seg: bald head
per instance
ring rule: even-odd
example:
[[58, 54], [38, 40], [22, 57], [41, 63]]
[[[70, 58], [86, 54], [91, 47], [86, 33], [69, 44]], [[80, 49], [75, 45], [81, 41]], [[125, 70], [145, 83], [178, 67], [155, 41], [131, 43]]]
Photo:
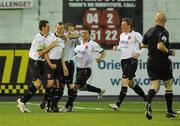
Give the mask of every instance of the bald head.
[[159, 25], [163, 25], [164, 26], [167, 21], [166, 15], [165, 12], [161, 11], [159, 11], [158, 13], [157, 11], [156, 18], [156, 23]]

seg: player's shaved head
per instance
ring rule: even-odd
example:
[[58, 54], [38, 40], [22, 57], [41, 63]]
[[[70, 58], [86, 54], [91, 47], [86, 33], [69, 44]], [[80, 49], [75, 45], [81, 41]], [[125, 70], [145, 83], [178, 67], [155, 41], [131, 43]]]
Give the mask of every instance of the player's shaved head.
[[156, 20], [157, 24], [161, 24], [165, 25], [165, 24], [167, 21], [166, 15], [164, 11], [158, 11], [156, 15]]

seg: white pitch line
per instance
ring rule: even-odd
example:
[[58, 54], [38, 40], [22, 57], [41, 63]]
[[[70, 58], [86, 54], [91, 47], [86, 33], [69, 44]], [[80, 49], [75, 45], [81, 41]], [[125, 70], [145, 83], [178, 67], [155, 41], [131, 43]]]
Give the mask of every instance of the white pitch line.
[[80, 109], [84, 110], [82, 109], [87, 110], [101, 110], [99, 111], [103, 110], [101, 111], [108, 110], [110, 109], [96, 108], [83, 107], [73, 107], [76, 109]]
[[[74, 107], [75, 109], [84, 110], [92, 110], [107, 111], [114, 111], [111, 109], [106, 109], [100, 108], [86, 107], [76, 107], [78, 106]], [[144, 108], [140, 109], [134, 108], [130, 108], [126, 109], [128, 108], [124, 108], [121, 110], [119, 111], [144, 111]], [[16, 102], [0, 102], [0, 104], [4, 104], [2, 105], [7, 104], [16, 104]], [[152, 109], [155, 111], [166, 111], [166, 109], [154, 108], [156, 109]], [[33, 103], [26, 103], [29, 105], [39, 106], [39, 104]], [[178, 108], [173, 110], [176, 110], [179, 115], [180, 113], [180, 108]]]
[[[74, 107], [75, 109], [86, 110], [98, 110], [102, 111], [107, 110], [111, 110], [109, 109], [98, 108], [86, 107], [76, 107], [78, 106]], [[26, 104], [32, 105], [39, 106], [39, 104], [32, 103], [28, 103]], [[60, 107], [60, 106], [59, 105], [59, 107]]]

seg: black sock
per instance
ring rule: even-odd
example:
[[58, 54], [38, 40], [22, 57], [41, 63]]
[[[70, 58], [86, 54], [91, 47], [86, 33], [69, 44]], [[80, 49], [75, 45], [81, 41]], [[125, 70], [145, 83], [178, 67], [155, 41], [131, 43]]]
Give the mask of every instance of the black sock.
[[24, 103], [28, 102], [35, 94], [37, 90], [38, 89], [34, 86], [36, 85], [32, 85], [29, 89], [29, 91], [25, 93], [23, 97], [22, 97], [20, 101]]
[[116, 103], [116, 104], [119, 108], [122, 102], [126, 96], [127, 91], [127, 87], [123, 86], [122, 85], [121, 89], [118, 100]]
[[48, 108], [51, 107], [53, 95], [53, 89], [51, 88], [47, 88], [46, 91], [47, 102], [47, 106]]
[[150, 103], [151, 103], [151, 102], [153, 99], [156, 93], [154, 89], [149, 89], [147, 98], [147, 102]]
[[140, 86], [136, 84], [132, 89], [134, 90], [136, 94], [137, 94], [145, 100], [143, 101], [147, 101], [147, 98], [144, 92]]
[[77, 91], [72, 89], [69, 89], [68, 92], [68, 100], [65, 106], [67, 109], [69, 106], [73, 107], [73, 103], [77, 96]]
[[90, 91], [88, 92], [93, 92], [100, 93], [101, 91], [101, 89], [91, 85], [87, 84], [85, 86], [85, 90]]
[[165, 93], [165, 97], [167, 105], [167, 108], [168, 112], [172, 112], [173, 110], [172, 109], [173, 95], [173, 94], [172, 90], [166, 90]]
[[53, 96], [52, 105], [53, 107], [58, 105], [58, 101], [61, 99], [63, 94], [63, 90], [58, 88], [53, 88]]
[[45, 90], [45, 92], [43, 100], [47, 101], [48, 97], [48, 94], [49, 90], [48, 92], [49, 88], [46, 87]]

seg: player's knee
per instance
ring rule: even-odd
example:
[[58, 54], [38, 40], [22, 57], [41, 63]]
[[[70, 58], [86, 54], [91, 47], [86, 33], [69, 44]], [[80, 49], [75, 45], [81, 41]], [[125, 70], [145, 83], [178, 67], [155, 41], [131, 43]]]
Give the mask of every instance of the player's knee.
[[156, 93], [158, 93], [160, 86], [160, 81], [158, 80], [153, 80], [155, 81], [151, 81], [151, 89], [155, 90]]
[[68, 89], [77, 89], [77, 87], [80, 87], [76, 84], [69, 84], [68, 87]]
[[72, 85], [74, 84], [68, 84], [67, 85], [68, 90], [72, 89], [74, 87]]
[[36, 79], [38, 80], [34, 81], [34, 84], [37, 89], [41, 89], [40, 88], [42, 84], [42, 81], [40, 79]]
[[129, 85], [130, 88], [132, 88], [136, 85], [135, 84], [133, 80], [130, 80], [128, 85]]
[[73, 87], [73, 90], [78, 90], [80, 88], [79, 84], [75, 84]]
[[48, 80], [47, 83], [47, 88], [52, 88], [54, 84], [54, 80]]
[[158, 92], [160, 87], [157, 85], [151, 85], [151, 89], [153, 89], [157, 94]]
[[151, 90], [152, 88], [157, 94], [159, 90], [159, 86], [151, 86]]
[[120, 85], [128, 87], [129, 83], [129, 79], [127, 77], [126, 79], [122, 79], [122, 84]]
[[171, 83], [166, 83], [165, 85], [164, 83], [165, 89], [166, 90], [173, 90], [172, 85]]

